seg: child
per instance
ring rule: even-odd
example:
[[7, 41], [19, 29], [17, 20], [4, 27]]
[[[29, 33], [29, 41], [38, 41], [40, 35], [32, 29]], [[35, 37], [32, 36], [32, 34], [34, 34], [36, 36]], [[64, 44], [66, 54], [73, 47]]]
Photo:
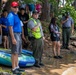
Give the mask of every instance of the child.
[[9, 23], [8, 24], [7, 15], [8, 15], [7, 10], [3, 10], [2, 16], [0, 20], [0, 26], [2, 27], [2, 31], [3, 41], [3, 45], [5, 49], [8, 48], [9, 48], [9, 47], [8, 34], [8, 27], [7, 27]]
[[56, 23], [56, 18], [54, 16], [51, 20], [50, 27], [51, 35], [50, 39], [51, 38], [53, 50], [54, 54], [54, 58], [59, 59], [63, 57], [61, 56], [60, 55], [60, 34], [59, 29]]

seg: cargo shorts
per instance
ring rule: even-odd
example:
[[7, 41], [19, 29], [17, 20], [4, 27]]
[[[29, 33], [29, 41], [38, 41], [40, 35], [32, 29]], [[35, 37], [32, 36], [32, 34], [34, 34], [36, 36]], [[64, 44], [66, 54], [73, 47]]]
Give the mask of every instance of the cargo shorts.
[[12, 44], [12, 40], [10, 36], [9, 35], [10, 44], [11, 52], [12, 54], [16, 54], [20, 55], [21, 54], [22, 46], [22, 42], [21, 33], [14, 33], [14, 36], [17, 42], [14, 46], [14, 44]]

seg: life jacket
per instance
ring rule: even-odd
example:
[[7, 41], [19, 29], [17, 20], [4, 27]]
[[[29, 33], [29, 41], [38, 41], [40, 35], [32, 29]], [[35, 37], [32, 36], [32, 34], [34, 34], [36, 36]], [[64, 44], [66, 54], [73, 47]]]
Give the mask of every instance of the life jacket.
[[[42, 37], [41, 34], [40, 27], [39, 27], [35, 30], [37, 31], [32, 31], [29, 27], [28, 30], [28, 35], [31, 31], [33, 36], [35, 39], [38, 39]], [[32, 18], [28, 19], [33, 21], [35, 25], [37, 25], [37, 21], [36, 23], [35, 19]], [[38, 21], [40, 22], [39, 19]]]

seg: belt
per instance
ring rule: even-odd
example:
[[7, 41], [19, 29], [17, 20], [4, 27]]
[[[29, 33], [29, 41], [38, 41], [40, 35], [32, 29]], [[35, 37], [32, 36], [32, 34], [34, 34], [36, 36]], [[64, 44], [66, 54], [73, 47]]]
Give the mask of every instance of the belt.
[[[37, 38], [33, 37], [29, 37], [30, 39], [35, 40], [36, 39], [37, 40]], [[39, 38], [38, 39], [39, 39], [43, 38], [41, 37]]]
[[63, 27], [63, 29], [68, 29], [72, 27], [70, 27]]

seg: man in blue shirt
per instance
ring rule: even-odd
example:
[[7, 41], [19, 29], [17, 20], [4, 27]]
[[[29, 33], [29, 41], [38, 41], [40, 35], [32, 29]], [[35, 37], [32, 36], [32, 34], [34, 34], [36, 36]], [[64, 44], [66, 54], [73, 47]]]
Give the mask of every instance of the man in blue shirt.
[[[67, 12], [66, 11], [65, 16], [62, 17], [62, 22], [61, 20], [62, 26], [62, 40], [63, 44], [62, 42], [62, 48], [68, 49], [69, 51], [69, 46], [68, 48], [69, 45], [70, 35], [72, 31], [73, 34], [74, 30], [74, 24], [73, 20], [70, 16], [69, 12]], [[72, 29], [73, 30], [71, 30], [71, 29]]]
[[18, 65], [19, 64], [18, 61], [18, 55], [20, 55], [21, 54], [22, 46], [21, 31], [22, 32], [20, 20], [17, 14], [18, 10], [18, 3], [14, 1], [14, 2], [11, 3], [11, 11], [8, 15], [9, 27], [8, 25], [9, 29], [9, 34], [11, 47], [11, 51], [12, 55], [11, 54], [12, 66], [12, 72], [15, 74], [21, 73], [19, 72], [21, 71]]

